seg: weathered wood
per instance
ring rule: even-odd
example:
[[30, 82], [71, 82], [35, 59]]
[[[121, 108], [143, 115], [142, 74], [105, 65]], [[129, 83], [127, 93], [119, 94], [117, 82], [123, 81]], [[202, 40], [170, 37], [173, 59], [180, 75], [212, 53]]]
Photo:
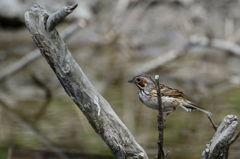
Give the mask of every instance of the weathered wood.
[[216, 159], [222, 157], [220, 156], [225, 156], [226, 159], [227, 157], [229, 148], [232, 143], [231, 141], [236, 130], [238, 125], [237, 116], [233, 115], [227, 115], [223, 120], [220, 126], [218, 127], [216, 132], [211, 141], [206, 144], [206, 148], [203, 152], [202, 155], [202, 159]]
[[[117, 158], [142, 158], [147, 159], [148, 157], [145, 152], [142, 148], [136, 141], [132, 134], [122, 122], [112, 109], [108, 102], [101, 96], [93, 86], [77, 63], [72, 56], [66, 45], [55, 29], [47, 29], [46, 24], [47, 21], [50, 16], [44, 7], [38, 5], [34, 5], [30, 11], [25, 12], [25, 21], [34, 41], [40, 50], [42, 55], [46, 60], [55, 73], [66, 92], [70, 97], [76, 104], [86, 117], [96, 132], [96, 133], [100, 135], [103, 140], [109, 147], [113, 155]], [[61, 14], [65, 15], [65, 9], [63, 9], [57, 14]], [[74, 9], [74, 5], [69, 7]]]
[[[39, 54], [39, 50], [37, 49], [35, 49], [21, 58], [17, 61], [15, 62], [10, 66], [6, 68], [1, 70], [0, 73], [0, 82], [24, 68], [28, 65], [35, 61], [40, 57], [41, 57], [41, 54]], [[64, 40], [68, 39], [79, 27], [83, 28], [85, 25], [83, 24], [87, 23], [83, 20], [79, 20], [78, 22], [75, 22], [66, 28], [61, 35]]]
[[159, 80], [159, 76], [157, 74], [155, 77], [155, 83], [157, 91], [157, 97], [159, 108], [158, 110], [159, 112], [157, 119], [158, 117], [158, 129], [159, 133], [158, 148], [158, 154], [157, 159], [165, 159], [165, 156], [163, 148], [163, 139], [164, 141], [163, 135], [164, 131], [162, 130], [164, 130], [163, 119], [163, 115], [162, 104], [161, 93]]

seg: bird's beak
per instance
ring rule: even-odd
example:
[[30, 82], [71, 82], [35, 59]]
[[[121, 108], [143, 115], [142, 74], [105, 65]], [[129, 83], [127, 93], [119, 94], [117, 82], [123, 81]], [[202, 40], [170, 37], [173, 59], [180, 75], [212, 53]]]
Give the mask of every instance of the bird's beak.
[[129, 83], [135, 83], [133, 79], [132, 79], [127, 82]]

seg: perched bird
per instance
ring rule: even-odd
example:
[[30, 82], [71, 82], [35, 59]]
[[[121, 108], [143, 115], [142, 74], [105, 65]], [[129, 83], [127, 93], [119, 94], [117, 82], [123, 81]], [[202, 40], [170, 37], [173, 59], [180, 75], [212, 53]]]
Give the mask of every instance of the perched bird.
[[[196, 110], [196, 109], [201, 111], [209, 115], [211, 115], [211, 113], [196, 105], [190, 101], [186, 99], [185, 98], [183, 92], [180, 91], [176, 89], [160, 84], [161, 97], [162, 101], [163, 112], [165, 115], [164, 119], [170, 113], [176, 110], [176, 108], [180, 107], [186, 110], [187, 111]], [[143, 74], [144, 75], [139, 75], [128, 81], [129, 83], [133, 83], [134, 84], [139, 88], [138, 95], [140, 100], [148, 107], [158, 110], [159, 108], [157, 97], [157, 90], [155, 84], [155, 83], [151, 78], [150, 76]]]

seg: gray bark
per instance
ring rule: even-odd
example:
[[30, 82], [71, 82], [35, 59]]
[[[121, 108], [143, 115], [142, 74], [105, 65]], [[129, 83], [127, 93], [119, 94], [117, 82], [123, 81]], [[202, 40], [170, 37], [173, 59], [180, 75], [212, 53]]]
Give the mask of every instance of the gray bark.
[[[115, 158], [142, 158], [147, 159], [148, 157], [142, 148], [135, 140], [133, 136], [112, 109], [108, 102], [101, 96], [93, 86], [84, 73], [81, 68], [74, 59], [63, 40], [59, 35], [54, 26], [60, 22], [70, 13], [75, 9], [75, 6], [66, 7], [56, 12], [52, 16], [48, 14], [45, 8], [38, 5], [34, 5], [31, 10], [25, 13], [25, 21], [34, 41], [38, 47], [41, 53], [55, 73], [66, 92], [86, 117], [96, 132], [100, 135], [103, 140], [109, 147]], [[233, 138], [235, 132], [238, 124], [236, 116], [228, 115], [218, 128], [212, 140], [208, 143], [206, 148], [202, 155], [202, 159], [212, 159], [218, 158], [224, 155], [227, 159], [230, 145], [240, 136], [240, 132]], [[54, 17], [61, 17], [55, 19]]]
[[[223, 120], [220, 126], [218, 127], [216, 132], [211, 141], [206, 144], [206, 148], [203, 152], [202, 155], [202, 159], [217, 159], [224, 156], [224, 158], [228, 158], [228, 151], [230, 146], [233, 142], [232, 138], [236, 130], [238, 125], [237, 116], [233, 115], [227, 115]], [[234, 142], [236, 139], [237, 138], [234, 138]]]
[[[38, 47], [42, 55], [46, 60], [55, 73], [66, 92], [70, 97], [76, 104], [86, 117], [94, 129], [101, 137], [106, 144], [107, 144], [115, 158], [142, 158], [147, 159], [148, 157], [145, 152], [142, 148], [136, 141], [132, 134], [122, 122], [112, 109], [108, 102], [101, 96], [93, 86], [84, 73], [81, 68], [74, 59], [71, 54], [67, 47], [67, 46], [59, 35], [55, 28], [47, 31], [46, 23], [48, 19], [51, 15], [49, 15], [44, 7], [38, 5], [34, 5], [30, 11], [25, 12], [25, 21], [34, 41]], [[62, 9], [58, 14], [64, 15], [66, 9]], [[74, 8], [72, 5], [70, 8]], [[56, 25], [59, 22], [55, 22]]]

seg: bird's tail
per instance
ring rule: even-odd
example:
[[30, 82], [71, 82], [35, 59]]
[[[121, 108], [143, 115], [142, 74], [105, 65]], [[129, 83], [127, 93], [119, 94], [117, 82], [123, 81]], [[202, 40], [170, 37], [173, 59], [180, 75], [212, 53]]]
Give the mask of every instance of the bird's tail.
[[183, 105], [182, 107], [187, 111], [195, 110], [199, 110], [207, 114], [207, 115], [211, 115], [212, 114], [208, 111], [207, 111], [204, 109], [194, 104], [189, 101], [186, 101]]

